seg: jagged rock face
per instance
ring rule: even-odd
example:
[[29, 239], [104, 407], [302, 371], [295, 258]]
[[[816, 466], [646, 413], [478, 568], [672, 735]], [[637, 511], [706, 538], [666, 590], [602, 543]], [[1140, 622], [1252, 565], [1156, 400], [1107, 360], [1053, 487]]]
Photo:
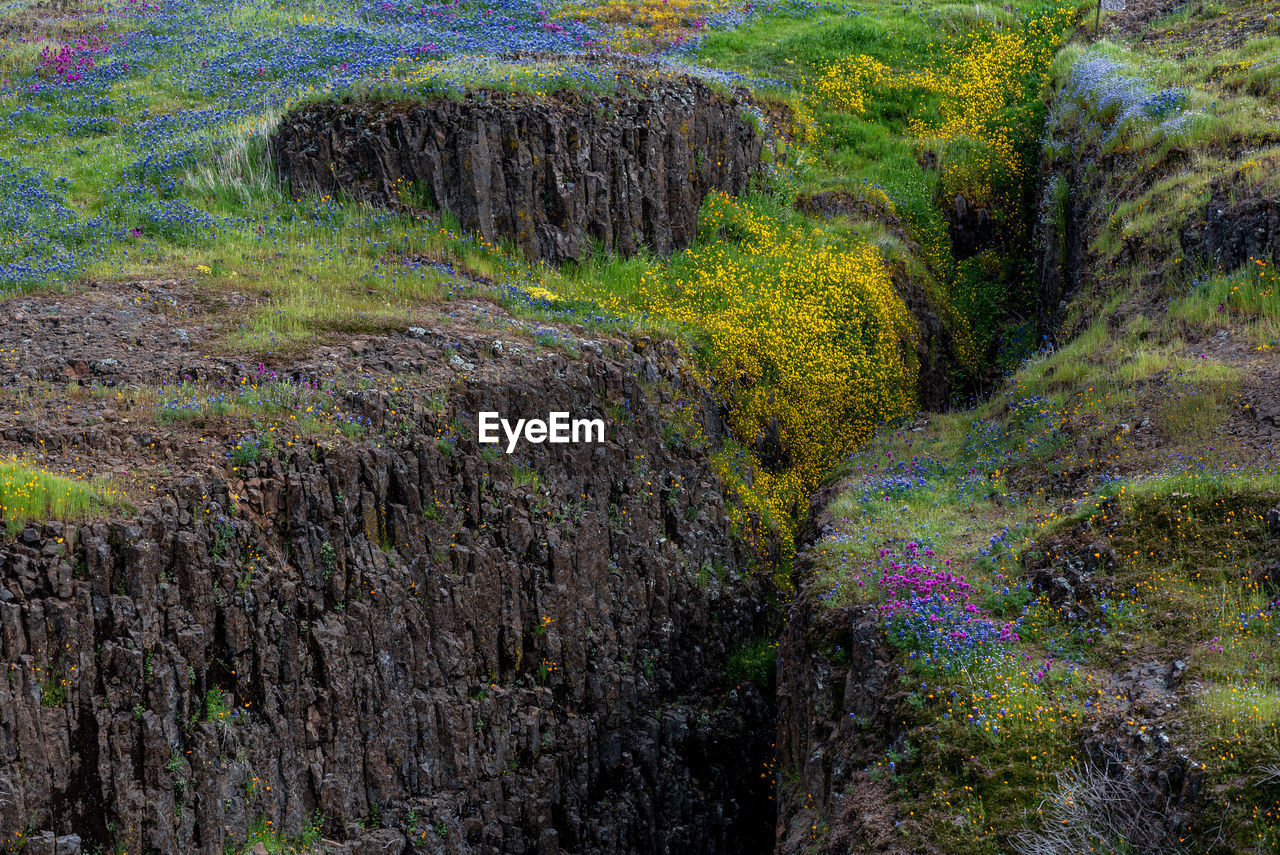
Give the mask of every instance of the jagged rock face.
[[1182, 236], [1182, 244], [1189, 253], [1198, 254], [1217, 268], [1226, 271], [1231, 271], [1252, 260], [1280, 260], [1280, 196], [1252, 195], [1232, 203], [1225, 187], [1215, 186], [1206, 210], [1204, 222], [1186, 230]]
[[[260, 818], [290, 836], [318, 813], [338, 852], [557, 853], [748, 853], [771, 848], [773, 820], [760, 770], [769, 753], [771, 707], [750, 688], [723, 694], [728, 653], [764, 632], [765, 612], [729, 538], [719, 489], [704, 455], [664, 443], [656, 401], [664, 392], [636, 375], [671, 377], [670, 361], [585, 352], [580, 360], [540, 359], [507, 383], [471, 380], [459, 385], [443, 415], [422, 402], [395, 416], [402, 429], [354, 444], [334, 442], [262, 459], [233, 479], [194, 474], [131, 520], [31, 526], [0, 544], [0, 652], [10, 669], [0, 691], [0, 824], [7, 833], [30, 826], [36, 845], [122, 847], [144, 853], [221, 853]], [[541, 483], [515, 477], [510, 458], [481, 455], [473, 426], [476, 411], [604, 413], [610, 402], [626, 402], [606, 445], [525, 445], [516, 454]], [[235, 713], [222, 718], [208, 703], [221, 690]], [[704, 563], [728, 569], [706, 582], [698, 581]], [[455, 445], [436, 440], [462, 422]]]
[[[1092, 238], [1088, 215], [1097, 189], [1091, 185], [1088, 171], [1075, 161], [1047, 161], [1041, 164], [1041, 179], [1044, 191], [1038, 203], [1034, 235], [1037, 300], [1037, 333], [1042, 343], [1046, 338], [1056, 343], [1059, 323], [1069, 301], [1080, 289], [1090, 274], [1090, 242]], [[1055, 182], [1062, 182], [1055, 192]]]
[[957, 194], [953, 199], [951, 205], [944, 210], [948, 223], [948, 230], [954, 255], [958, 261], [972, 257], [985, 248], [993, 246], [997, 243], [995, 224], [988, 209], [971, 203], [962, 195]]
[[[1070, 621], [1097, 615], [1100, 602], [1110, 597], [1117, 556], [1109, 541], [1084, 525], [1076, 525], [1038, 541], [1035, 549], [1024, 550], [1019, 559], [1029, 579], [1032, 591], [1043, 596]], [[1118, 517], [1115, 499], [1108, 499], [1100, 508], [1104, 512]]]
[[1104, 542], [1095, 542], [1085, 546], [1084, 550], [1075, 554], [1060, 555], [1055, 557], [1049, 565], [1032, 568], [1030, 573], [1032, 590], [1039, 594], [1044, 594], [1055, 607], [1065, 611], [1069, 618], [1076, 616], [1081, 609], [1107, 596], [1111, 587], [1111, 580], [1102, 575], [1112, 571], [1115, 560], [1114, 551]]
[[1082, 759], [1103, 775], [1121, 784], [1127, 798], [1133, 802], [1128, 809], [1144, 817], [1143, 826], [1130, 831], [1129, 840], [1133, 852], [1175, 852], [1202, 818], [1212, 810], [1204, 804], [1205, 778], [1201, 765], [1193, 760], [1185, 747], [1174, 746], [1165, 730], [1168, 723], [1161, 723], [1157, 711], [1178, 700], [1175, 694], [1187, 667], [1182, 661], [1166, 662], [1157, 660], [1139, 663], [1114, 679], [1112, 690], [1129, 698], [1142, 721], [1154, 720], [1154, 724], [1140, 724], [1129, 714], [1089, 724], [1081, 738]]
[[437, 209], [456, 215], [463, 228], [493, 242], [509, 238], [529, 257], [554, 262], [583, 257], [595, 244], [628, 257], [646, 248], [664, 256], [690, 243], [696, 234], [698, 209], [713, 189], [736, 194], [746, 189], [759, 164], [763, 139], [741, 102], [719, 95], [699, 81], [682, 78], [647, 82], [643, 94], [605, 97], [565, 91], [538, 98], [508, 93], [481, 92], [462, 102], [444, 99], [416, 102], [350, 101], [309, 105], [286, 116], [271, 141], [271, 151], [280, 174], [296, 192], [347, 193], [373, 203], [399, 205], [401, 188], [419, 187]]
[[[894, 706], [900, 698], [892, 680], [891, 651], [887, 650], [874, 606], [844, 607], [827, 609], [802, 599], [790, 609], [779, 647], [776, 766], [791, 773], [777, 788], [776, 855], [808, 853], [839, 855], [850, 852], [897, 852], [892, 812], [860, 773], [878, 752], [895, 742]], [[830, 833], [815, 835], [813, 829], [829, 823]]]
[[895, 273], [893, 280], [896, 289], [917, 322], [918, 334], [914, 343], [918, 365], [917, 384], [917, 402], [921, 409], [938, 412], [947, 410], [954, 406], [963, 385], [952, 380], [960, 363], [951, 329], [941, 316], [925, 289], [906, 275]]
[[[1059, 334], [1057, 327], [1071, 298], [1107, 277], [1093, 243], [1106, 225], [1104, 214], [1111, 210], [1097, 201], [1107, 198], [1109, 175], [1122, 174], [1131, 166], [1117, 156], [1088, 156], [1047, 159], [1041, 164], [1042, 195], [1039, 203], [1035, 236], [1039, 334], [1055, 340]], [[1184, 255], [1220, 272], [1232, 272], [1253, 259], [1270, 263], [1280, 260], [1280, 198], [1245, 188], [1233, 188], [1222, 182], [1215, 182], [1202, 217], [1196, 216], [1177, 236]], [[1142, 272], [1144, 287], [1155, 293], [1166, 284], [1158, 264]], [[1140, 241], [1127, 237], [1116, 261], [1131, 262], [1143, 249]]]

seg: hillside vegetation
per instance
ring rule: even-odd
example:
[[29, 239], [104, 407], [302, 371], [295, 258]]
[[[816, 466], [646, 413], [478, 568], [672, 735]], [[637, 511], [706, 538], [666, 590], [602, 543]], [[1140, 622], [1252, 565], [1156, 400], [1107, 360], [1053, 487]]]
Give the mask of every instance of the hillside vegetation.
[[[264, 294], [225, 335], [226, 348], [284, 352], [316, 336], [397, 328], [418, 305], [447, 301], [472, 281], [401, 260], [432, 256], [494, 283], [504, 303], [548, 317], [677, 335], [693, 347], [729, 405], [734, 437], [744, 448], [722, 453], [722, 470], [738, 487], [746, 536], [783, 545], [784, 568], [811, 491], [879, 424], [915, 409], [918, 329], [890, 281], [909, 277], [954, 335], [956, 390], [976, 387], [995, 360], [1013, 360], [1034, 339], [1029, 216], [1034, 197], [1042, 91], [1054, 53], [1071, 26], [1071, 9], [1030, 3], [988, 14], [943, 4], [908, 11], [872, 4], [743, 10], [731, 4], [668, 4], [452, 6], [232, 3], [87, 7], [15, 6], [8, 18], [4, 101], [10, 130], [0, 151], [11, 187], [1, 282], [10, 290], [86, 277], [178, 275], [212, 291], [250, 287]], [[550, 56], [604, 48], [662, 51], [659, 73], [692, 73], [720, 87], [749, 86], [761, 121], [776, 125], [770, 167], [755, 195], [709, 202], [697, 246], [671, 259], [595, 260], [560, 272], [536, 266], [430, 215], [377, 211], [343, 198], [289, 197], [265, 156], [265, 138], [282, 112], [316, 98], [458, 97], [482, 89], [606, 96], [632, 80], [595, 61]], [[980, 251], [956, 257], [943, 211], [960, 196], [981, 213]], [[835, 191], [871, 215], [831, 220], [794, 211], [796, 198]], [[541, 52], [530, 60], [495, 58], [516, 50]]]
[[[1189, 3], [1173, 9], [1131, 3], [1129, 13], [1106, 18], [1098, 38], [1086, 28], [1055, 58], [1037, 220], [1044, 347], [1012, 372], [997, 395], [973, 410], [931, 417], [883, 434], [853, 457], [829, 516], [829, 530], [814, 550], [808, 596], [818, 610], [871, 604], [896, 654], [896, 741], [867, 735], [832, 751], [844, 764], [861, 763], [848, 791], [892, 804], [901, 836], [882, 845], [959, 852], [1274, 852], [1280, 844], [1280, 625], [1280, 476], [1276, 456], [1277, 233], [1257, 211], [1274, 205], [1279, 104], [1271, 83], [1280, 53], [1280, 19], [1268, 3]], [[844, 820], [834, 802], [809, 814], [816, 852]]]
[[[89, 286], [177, 282], [197, 296], [156, 310], [199, 318], [204, 351], [258, 369], [226, 386], [196, 375], [100, 382], [85, 369], [15, 381], [0, 392], [14, 427], [88, 412], [137, 425], [216, 425], [210, 458], [236, 471], [287, 448], [331, 448], [365, 441], [373, 429], [356, 402], [380, 394], [394, 405], [406, 384], [393, 375], [290, 373], [288, 365], [363, 336], [404, 334], [461, 314], [572, 361], [598, 337], [625, 336], [649, 356], [654, 338], [676, 341], [711, 406], [668, 401], [667, 446], [707, 453], [729, 496], [728, 525], [785, 610], [874, 624], [891, 681], [874, 715], [843, 715], [818, 762], [773, 769], [793, 851], [849, 852], [856, 816], [877, 817], [868, 852], [1280, 852], [1280, 494], [1277, 342], [1280, 338], [1280, 6], [1273, 0], [1135, 1], [1094, 28], [1093, 3], [846, 0], [840, 3], [619, 0], [604, 3], [207, 0], [193, 3], [16, 1], [0, 7], [0, 285], [5, 295], [72, 294]], [[281, 183], [267, 142], [286, 114], [319, 100], [381, 107], [424, 99], [517, 98], [552, 109], [565, 98], [605, 106], [687, 77], [737, 100], [766, 139], [763, 164], [747, 193], [705, 197], [692, 244], [667, 256], [600, 252], [553, 267], [463, 229], [418, 186], [397, 184], [391, 206], [298, 190]], [[155, 472], [55, 453], [21, 430], [6, 437], [0, 511], [13, 534], [29, 519], [105, 517], [154, 502]], [[823, 668], [848, 670], [856, 652], [806, 636]], [[768, 682], [768, 639], [747, 651], [743, 682]], [[4, 357], [7, 369], [36, 357], [19, 338]], [[258, 839], [291, 845], [259, 826]], [[609, 414], [625, 424], [629, 400]]]

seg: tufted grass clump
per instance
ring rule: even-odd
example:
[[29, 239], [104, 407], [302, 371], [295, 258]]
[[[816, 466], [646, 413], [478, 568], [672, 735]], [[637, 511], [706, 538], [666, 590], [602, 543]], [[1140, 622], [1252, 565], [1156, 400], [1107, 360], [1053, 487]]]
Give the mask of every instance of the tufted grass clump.
[[1169, 316], [1196, 330], [1214, 330], [1232, 327], [1242, 327], [1258, 350], [1268, 350], [1280, 344], [1280, 273], [1274, 264], [1264, 259], [1251, 259], [1243, 268], [1224, 274], [1207, 275], [1196, 280], [1185, 295], [1173, 301], [1169, 308]]
[[280, 205], [285, 202], [285, 193], [273, 171], [273, 166], [267, 152], [267, 140], [280, 121], [280, 112], [269, 111], [227, 144], [217, 156], [194, 166], [186, 177], [185, 186], [189, 191], [226, 208], [253, 204]]
[[204, 700], [204, 721], [230, 723], [233, 717], [233, 709], [226, 693], [218, 687], [213, 687], [207, 691]]
[[4, 520], [8, 534], [15, 534], [26, 521], [48, 519], [71, 520], [83, 520], [109, 508], [117, 498], [109, 489], [55, 474], [14, 461], [0, 463], [0, 519]]
[[1070, 855], [1081, 852], [1109, 852], [1143, 855], [1174, 852], [1163, 834], [1162, 814], [1143, 793], [1140, 785], [1131, 777], [1117, 777], [1089, 763], [1060, 771], [1038, 812], [1045, 817], [1042, 830], [1028, 830], [1014, 836], [1015, 850], [1019, 855]]
[[247, 838], [238, 851], [246, 855], [254, 851], [259, 845], [270, 855], [293, 855], [315, 851], [317, 846], [322, 843], [325, 815], [317, 810], [310, 820], [304, 823], [300, 834], [296, 836], [287, 835], [270, 820], [260, 816], [247, 830]]
[[769, 637], [764, 637], [744, 644], [731, 654], [726, 669], [726, 675], [731, 683], [738, 684], [748, 682], [763, 690], [773, 684], [777, 665], [777, 641]]

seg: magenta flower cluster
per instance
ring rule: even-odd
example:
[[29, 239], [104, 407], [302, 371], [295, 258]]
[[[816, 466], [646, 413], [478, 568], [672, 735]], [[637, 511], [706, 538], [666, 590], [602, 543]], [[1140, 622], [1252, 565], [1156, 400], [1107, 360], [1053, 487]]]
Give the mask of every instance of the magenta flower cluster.
[[[61, 42], [56, 50], [51, 47], [45, 47], [41, 52], [39, 64], [40, 75], [45, 78], [52, 78], [64, 83], [71, 83], [82, 79], [86, 73], [93, 70], [96, 64], [95, 57], [105, 53], [110, 49], [110, 45], [102, 38], [94, 33], [76, 38], [73, 42]], [[31, 88], [37, 88], [34, 83]]]
[[975, 592], [963, 575], [952, 571], [949, 558], [939, 563], [933, 550], [911, 541], [899, 555], [890, 549], [882, 549], [879, 555], [884, 566], [879, 585], [887, 600], [878, 609], [886, 622], [889, 637], [911, 651], [910, 656], [926, 666], [948, 670], [966, 667], [990, 653], [995, 645], [1010, 645], [1019, 641], [1016, 622], [994, 620], [971, 599]]

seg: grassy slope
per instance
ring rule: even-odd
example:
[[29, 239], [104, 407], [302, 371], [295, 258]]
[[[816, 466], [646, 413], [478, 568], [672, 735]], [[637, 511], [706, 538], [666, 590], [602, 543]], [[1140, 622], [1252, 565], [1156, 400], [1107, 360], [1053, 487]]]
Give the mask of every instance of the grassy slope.
[[[288, 104], [320, 96], [314, 87], [290, 90], [288, 61], [277, 86], [274, 66], [258, 91], [264, 102], [220, 120], [185, 116], [190, 132], [159, 133], [159, 153], [214, 141], [214, 157], [205, 152], [191, 169], [168, 169], [151, 179], [133, 180], [129, 166], [150, 148], [134, 125], [149, 118], [228, 108], [224, 93], [192, 86], [192, 64], [219, 65], [267, 49], [274, 37], [344, 40], [346, 29], [364, 25], [354, 3], [279, 8], [269, 3], [213, 3], [205, 10], [211, 35], [206, 41], [182, 16], [158, 26], [144, 16], [132, 19], [121, 3], [93, 9], [70, 4], [67, 13], [14, 14], [15, 28], [0, 35], [0, 107], [17, 110], [7, 118], [11, 132], [0, 136], [0, 158], [43, 173], [36, 179], [66, 203], [64, 221], [107, 216], [127, 227], [110, 236], [105, 228], [59, 237], [57, 244], [76, 257], [74, 268], [46, 277], [50, 284], [89, 278], [190, 277], [212, 291], [252, 288], [273, 295], [251, 311], [225, 346], [267, 354], [298, 346], [316, 335], [401, 328], [413, 307], [446, 301], [458, 289], [441, 286], [449, 278], [422, 266], [407, 271], [387, 259], [416, 254], [443, 256], [479, 274], [514, 282], [529, 280], [534, 268], [511, 258], [509, 252], [462, 234], [448, 218], [395, 216], [339, 199], [288, 199], [263, 156], [264, 142], [281, 110], [272, 99]], [[409, 63], [372, 84], [381, 91], [432, 93], [478, 86], [547, 90], [566, 86], [601, 87], [609, 81], [578, 81], [570, 68], [535, 63], [512, 67], [480, 58], [473, 61]], [[49, 79], [40, 62], [40, 48], [71, 41], [85, 32], [107, 41], [157, 39], [155, 53], [139, 52], [149, 62], [102, 89], [75, 90], [29, 99], [23, 87]], [[37, 220], [14, 230], [12, 245], [56, 231], [54, 224]], [[147, 207], [176, 205], [174, 216], [148, 219]], [[304, 52], [308, 47], [287, 44], [284, 50]]]
[[[1103, 274], [1095, 291], [1099, 303], [1126, 291], [1130, 310], [1138, 300], [1174, 299], [1187, 284], [1206, 275], [1229, 273], [1187, 253], [1182, 243], [1183, 230], [1202, 217], [1215, 186], [1229, 202], [1276, 193], [1280, 186], [1280, 94], [1276, 82], [1280, 77], [1280, 3], [1236, 1], [1186, 4], [1173, 13], [1131, 15], [1105, 23], [1099, 41], [1086, 51], [1079, 44], [1059, 58], [1058, 83], [1066, 82], [1068, 65], [1088, 56], [1100, 56], [1125, 68], [1127, 73], [1150, 84], [1149, 89], [1180, 93], [1187, 100], [1177, 130], [1169, 131], [1155, 121], [1103, 135], [1095, 122], [1068, 114], [1050, 143], [1050, 153], [1066, 157], [1068, 147], [1105, 159], [1112, 167], [1098, 182], [1109, 202], [1095, 207], [1096, 252]], [[1091, 304], [1082, 302], [1067, 323], [1068, 329], [1081, 329]]]
[[[709, 64], [783, 82], [804, 94], [804, 108], [812, 111], [815, 139], [793, 167], [797, 193], [846, 190], [874, 199], [880, 190], [891, 200], [891, 211], [904, 221], [920, 250], [910, 253], [895, 245], [888, 253], [954, 315], [950, 319], [969, 344], [971, 371], [996, 355], [987, 349], [1002, 343], [1011, 359], [1017, 356], [1019, 338], [1008, 329], [1029, 304], [1023, 291], [1029, 280], [1024, 271], [1029, 234], [1006, 233], [1001, 250], [959, 263], [954, 257], [942, 208], [957, 191], [972, 199], [986, 196], [997, 179], [993, 170], [980, 168], [959, 186], [944, 186], [939, 169], [922, 167], [922, 163], [958, 158], [945, 141], [922, 136], [918, 129], [945, 126], [944, 93], [926, 86], [892, 85], [915, 74], [951, 75], [956, 61], [978, 32], [1016, 32], [1030, 16], [1044, 14], [1051, 4], [1024, 0], [1016, 3], [963, 5], [935, 2], [906, 5], [884, 2], [853, 2], [803, 19], [765, 19], [707, 38], [699, 54]], [[864, 107], [859, 114], [832, 104], [820, 95], [823, 74], [842, 59], [865, 54], [890, 69], [887, 78], [862, 88]], [[1033, 143], [1016, 155], [1028, 159], [1028, 174], [1034, 170], [1035, 144], [1040, 121], [1037, 67], [1021, 69], [1030, 90], [995, 117], [1015, 137]], [[992, 214], [1016, 223], [1026, 218], [1016, 198]], [[890, 242], [876, 223], [864, 224], [864, 235], [887, 246]]]
[[[1025, 363], [1009, 380], [1005, 392], [976, 410], [933, 418], [925, 429], [889, 432], [854, 458], [845, 491], [832, 507], [839, 532], [817, 547], [811, 596], [825, 604], [881, 600], [882, 547], [911, 539], [929, 545], [975, 584], [975, 601], [1001, 619], [1020, 619], [1020, 644], [982, 649], [982, 662], [953, 657], [949, 666], [908, 665], [902, 683], [912, 692], [901, 711], [909, 736], [907, 757], [892, 751], [868, 770], [901, 809], [908, 837], [946, 852], [999, 852], [1014, 847], [1016, 832], [1045, 823], [1043, 795], [1058, 792], [1058, 773], [1078, 767], [1085, 733], [1165, 735], [1204, 777], [1203, 815], [1186, 842], [1190, 851], [1271, 852], [1280, 847], [1280, 755], [1280, 593], [1265, 569], [1276, 553], [1264, 516], [1280, 502], [1280, 467], [1274, 444], [1252, 424], [1244, 404], [1274, 376], [1280, 278], [1269, 263], [1229, 272], [1194, 268], [1176, 243], [1183, 226], [1205, 210], [1210, 182], [1227, 180], [1233, 195], [1273, 192], [1276, 171], [1257, 169], [1275, 156], [1277, 18], [1251, 3], [1190, 4], [1177, 14], [1140, 23], [1112, 22], [1098, 51], [1162, 86], [1184, 86], [1193, 119], [1184, 135], [1164, 135], [1139, 126], [1120, 138], [1097, 216], [1118, 216], [1118, 232], [1104, 230], [1094, 241], [1096, 284], [1068, 312], [1068, 325], [1080, 332], [1068, 346]], [[1026, 588], [1037, 554], [1065, 544], [1091, 548], [1101, 542], [1117, 553], [1109, 600], [1068, 611]], [[1178, 689], [1156, 704], [1127, 679], [1145, 664], [1176, 661], [1189, 668]], [[1096, 840], [1097, 851], [1132, 851], [1125, 839]], [[1059, 83], [1084, 52], [1075, 47], [1060, 60]], [[900, 641], [904, 658], [923, 647], [916, 641]], [[1131, 189], [1113, 209], [1118, 186]]]

